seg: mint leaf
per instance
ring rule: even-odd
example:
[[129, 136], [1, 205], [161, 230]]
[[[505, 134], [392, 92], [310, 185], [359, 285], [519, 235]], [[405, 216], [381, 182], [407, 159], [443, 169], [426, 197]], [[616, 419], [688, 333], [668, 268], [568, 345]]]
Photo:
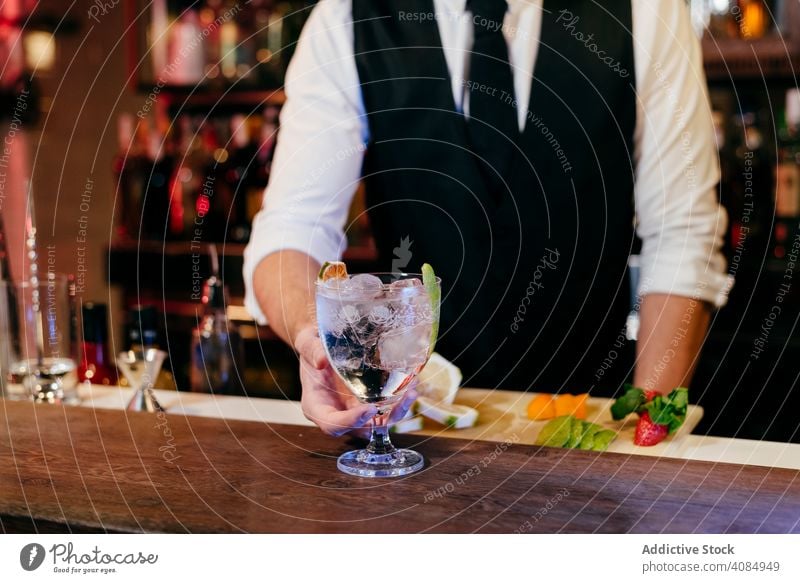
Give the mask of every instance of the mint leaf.
[[645, 401], [644, 390], [626, 384], [626, 392], [613, 403], [610, 409], [613, 419], [617, 421], [623, 419], [631, 413], [639, 411], [640, 407]]
[[672, 405], [678, 409], [682, 409], [685, 411], [688, 406], [688, 388], [681, 387], [673, 390], [668, 396], [671, 401]]
[[674, 433], [685, 421], [688, 404], [688, 389], [682, 387], [674, 390], [667, 396], [658, 395], [651, 401], [642, 407], [648, 412], [653, 423], [667, 426], [670, 434]]

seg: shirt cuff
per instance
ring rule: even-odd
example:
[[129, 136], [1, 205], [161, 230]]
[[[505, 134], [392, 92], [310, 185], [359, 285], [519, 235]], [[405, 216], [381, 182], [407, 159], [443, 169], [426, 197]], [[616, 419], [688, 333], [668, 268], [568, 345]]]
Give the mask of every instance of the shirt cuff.
[[641, 277], [638, 291], [640, 298], [652, 292], [680, 296], [708, 302], [718, 308], [727, 304], [728, 295], [735, 281], [733, 276], [725, 272], [725, 260], [721, 253], [716, 253], [711, 257], [686, 251], [682, 256], [675, 257], [664, 253], [648, 253], [643, 249], [641, 257]]
[[287, 250], [295, 250], [305, 253], [321, 264], [327, 261], [340, 260], [346, 245], [345, 236], [325, 228], [319, 224], [314, 225], [294, 224], [272, 212], [262, 210], [255, 217], [250, 241], [244, 251], [243, 275], [245, 284], [245, 308], [257, 323], [264, 325], [268, 323], [256, 297], [253, 284], [254, 272], [261, 261], [272, 253]]

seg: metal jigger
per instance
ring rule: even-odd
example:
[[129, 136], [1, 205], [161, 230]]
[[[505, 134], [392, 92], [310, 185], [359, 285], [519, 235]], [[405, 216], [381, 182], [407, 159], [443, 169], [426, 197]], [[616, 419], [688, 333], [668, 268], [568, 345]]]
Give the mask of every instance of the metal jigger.
[[119, 353], [116, 361], [117, 365], [135, 391], [134, 395], [126, 407], [127, 411], [165, 412], [164, 408], [159, 404], [153, 391], [153, 384], [167, 355], [164, 351], [152, 348], [142, 350], [132, 350]]

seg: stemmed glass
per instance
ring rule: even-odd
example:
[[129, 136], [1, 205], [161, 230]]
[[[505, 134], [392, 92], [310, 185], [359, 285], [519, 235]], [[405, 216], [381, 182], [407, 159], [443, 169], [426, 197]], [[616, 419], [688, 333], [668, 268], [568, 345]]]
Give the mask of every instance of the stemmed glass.
[[391, 273], [358, 274], [316, 283], [316, 313], [320, 337], [332, 367], [360, 402], [374, 405], [379, 409], [372, 421], [370, 442], [365, 449], [348, 452], [339, 457], [337, 465], [344, 473], [365, 477], [389, 477], [406, 475], [423, 468], [423, 457], [415, 451], [395, 448], [390, 441], [387, 424], [392, 407], [398, 402], [428, 359], [438, 329], [440, 280], [436, 278], [434, 294], [423, 285], [421, 275]]
[[152, 348], [120, 352], [116, 360], [117, 365], [127, 379], [130, 386], [134, 388], [134, 394], [126, 408], [131, 411], [164, 412], [163, 408], [158, 402], [153, 391], [153, 384], [159, 373], [167, 355], [164, 351]]

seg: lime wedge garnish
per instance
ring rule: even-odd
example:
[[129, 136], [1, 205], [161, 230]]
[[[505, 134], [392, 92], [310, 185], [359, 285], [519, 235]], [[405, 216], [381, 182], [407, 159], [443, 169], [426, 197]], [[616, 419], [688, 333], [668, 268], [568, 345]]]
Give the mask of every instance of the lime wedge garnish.
[[418, 394], [446, 404], [452, 404], [459, 389], [462, 381], [462, 374], [459, 368], [438, 353], [432, 352], [425, 366], [418, 375], [418, 382], [416, 389]]
[[451, 404], [439, 403], [434, 400], [420, 395], [416, 402], [416, 407], [419, 414], [445, 426], [451, 428], [459, 429], [476, 426], [479, 416], [479, 411], [473, 408], [458, 404]]
[[422, 265], [422, 273], [423, 283], [430, 300], [433, 317], [431, 332], [429, 351], [429, 355], [433, 352], [438, 337], [438, 333], [440, 316], [440, 309], [441, 291], [436, 279], [434, 271], [430, 264], [426, 263]]
[[318, 279], [322, 281], [327, 281], [331, 279], [344, 279], [348, 277], [346, 266], [342, 261], [334, 261], [332, 262], [326, 261], [322, 266], [318, 274]]

